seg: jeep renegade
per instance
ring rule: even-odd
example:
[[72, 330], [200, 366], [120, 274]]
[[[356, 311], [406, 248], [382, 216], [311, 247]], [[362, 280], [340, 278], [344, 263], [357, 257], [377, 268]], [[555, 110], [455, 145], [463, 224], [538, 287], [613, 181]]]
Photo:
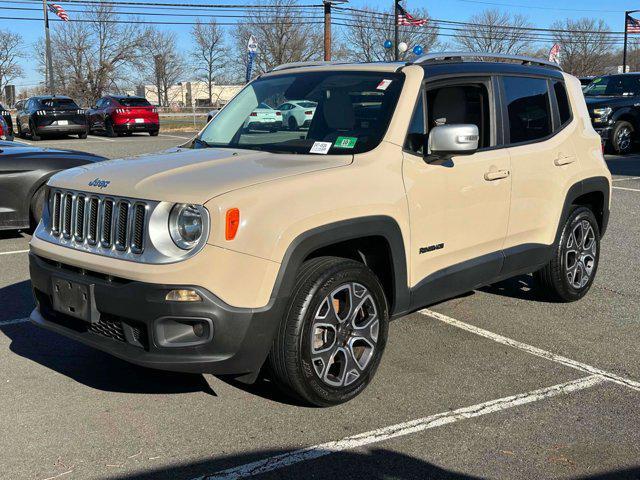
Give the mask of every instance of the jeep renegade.
[[[386, 346], [389, 321], [433, 303], [515, 275], [534, 273], [543, 289], [560, 301], [576, 301], [586, 294], [594, 280], [609, 213], [611, 179], [577, 79], [545, 61], [488, 54], [431, 54], [410, 63], [284, 65], [253, 80], [188, 144], [173, 151], [79, 167], [59, 173], [50, 180], [43, 218], [31, 241], [30, 272], [37, 305], [30, 318], [34, 323], [136, 364], [160, 369], [230, 375], [251, 383], [264, 366], [275, 383], [304, 402], [325, 407], [356, 397], [371, 382]], [[307, 102], [315, 107], [307, 126], [259, 132], [242, 128], [260, 104], [274, 108], [287, 102]]]

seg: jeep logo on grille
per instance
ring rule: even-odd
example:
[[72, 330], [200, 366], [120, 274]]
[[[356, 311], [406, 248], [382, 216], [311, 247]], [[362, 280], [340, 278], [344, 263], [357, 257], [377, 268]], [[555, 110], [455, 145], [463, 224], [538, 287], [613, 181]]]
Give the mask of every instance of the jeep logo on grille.
[[92, 187], [97, 187], [101, 189], [105, 188], [112, 182], [108, 181], [97, 178], [87, 184]]

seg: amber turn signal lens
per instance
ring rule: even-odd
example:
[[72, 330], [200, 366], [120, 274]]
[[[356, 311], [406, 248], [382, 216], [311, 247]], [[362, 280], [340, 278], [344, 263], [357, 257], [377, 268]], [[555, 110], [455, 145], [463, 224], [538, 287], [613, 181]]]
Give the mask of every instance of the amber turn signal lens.
[[226, 240], [232, 240], [235, 238], [237, 231], [239, 227], [240, 219], [240, 213], [238, 208], [233, 208], [226, 211], [226, 219], [225, 236]]
[[167, 293], [165, 299], [166, 301], [185, 302], [198, 302], [203, 301], [201, 297], [196, 291], [188, 289], [176, 289], [178, 290], [173, 290]]

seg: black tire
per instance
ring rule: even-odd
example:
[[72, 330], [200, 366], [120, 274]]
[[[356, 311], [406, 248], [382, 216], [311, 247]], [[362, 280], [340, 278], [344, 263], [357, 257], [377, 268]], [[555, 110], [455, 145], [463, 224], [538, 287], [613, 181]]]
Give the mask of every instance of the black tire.
[[81, 139], [87, 139], [88, 134], [89, 133], [85, 131], [85, 132], [78, 134], [78, 138]]
[[17, 136], [22, 139], [26, 138], [22, 130], [21, 125], [19, 121], [17, 121]]
[[297, 131], [299, 128], [297, 121], [292, 115], [290, 118], [289, 116], [288, 124], [289, 130], [293, 131]]
[[125, 132], [125, 136], [129, 136], [128, 137], [133, 135], [133, 132]]
[[634, 147], [635, 135], [634, 127], [631, 123], [624, 121], [619, 121], [615, 123], [611, 133], [610, 144], [612, 152], [619, 155], [624, 155], [632, 153]]
[[41, 138], [37, 133], [37, 131], [34, 124], [32, 120], [29, 121], [30, 133], [30, 137], [32, 141], [37, 141], [41, 140]]
[[44, 206], [45, 190], [45, 185], [42, 185], [35, 191], [30, 201], [30, 227], [31, 231], [34, 231], [38, 224], [42, 216]]
[[107, 118], [104, 123], [105, 133], [107, 137], [115, 137], [116, 135], [115, 130], [114, 132], [113, 122], [111, 118]]
[[[534, 274], [535, 278], [553, 300], [564, 302], [571, 302], [576, 301], [584, 297], [591, 287], [597, 272], [600, 253], [600, 233], [597, 221], [593, 213], [589, 208], [576, 206], [573, 210], [564, 225], [559, 240], [555, 246], [552, 260], [543, 268]], [[588, 224], [594, 236], [589, 240], [576, 240], [576, 232], [585, 231], [584, 226]], [[578, 260], [582, 256], [577, 253], [571, 253], [574, 248], [578, 251], [583, 251], [582, 266], [580, 266]], [[577, 267], [574, 273], [570, 273], [573, 264]], [[592, 244], [591, 252], [584, 253]]]
[[[288, 308], [276, 334], [268, 360], [268, 366], [274, 381], [285, 393], [307, 404], [324, 407], [340, 404], [350, 400], [362, 392], [374, 377], [386, 344], [389, 318], [387, 303], [384, 292], [375, 274], [361, 262], [335, 257], [319, 257], [305, 262], [298, 273]], [[327, 341], [317, 337], [318, 326], [314, 324], [323, 308], [327, 311], [319, 322], [329, 322], [340, 317], [334, 306], [338, 295], [348, 291], [345, 295], [359, 301], [363, 307], [354, 312], [350, 306], [344, 321], [337, 320], [332, 342], [328, 348], [322, 348], [314, 353], [312, 349], [317, 348], [312, 342]], [[365, 302], [367, 315], [364, 325], [357, 327], [356, 313], [365, 314]], [[312, 355], [321, 355], [319, 350], [326, 350], [330, 356], [326, 363]], [[362, 347], [361, 335], [370, 337], [372, 348]], [[362, 352], [357, 360], [355, 351]], [[356, 287], [363, 297], [357, 297]], [[363, 333], [355, 335], [359, 327]], [[339, 371], [332, 370], [337, 364]], [[344, 362], [336, 361], [340, 357]]]
[[160, 131], [151, 131], [150, 130], [149, 135], [153, 137], [158, 136], [159, 132]]

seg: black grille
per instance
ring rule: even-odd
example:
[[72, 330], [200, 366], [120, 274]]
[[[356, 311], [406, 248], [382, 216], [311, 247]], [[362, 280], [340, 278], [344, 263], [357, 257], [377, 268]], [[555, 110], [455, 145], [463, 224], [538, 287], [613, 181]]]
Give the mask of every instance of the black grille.
[[108, 247], [112, 246], [112, 239], [111, 235], [112, 229], [112, 222], [113, 208], [114, 204], [113, 200], [105, 199], [103, 206], [102, 233], [101, 242], [103, 246]]
[[115, 245], [118, 250], [125, 250], [127, 245], [128, 222], [129, 214], [129, 204], [125, 201], [121, 201], [118, 207], [118, 211], [116, 231], [116, 238]]
[[84, 239], [84, 221], [86, 196], [80, 194], [77, 198], [76, 202], [75, 225], [74, 236], [76, 240], [81, 241]]
[[61, 193], [57, 191], [53, 196], [52, 205], [51, 207], [53, 212], [52, 217], [52, 232], [59, 234], [60, 232], [60, 215]]
[[97, 322], [89, 325], [89, 331], [121, 342], [126, 342], [126, 339], [121, 321], [118, 319], [109, 318], [104, 316]]
[[143, 244], [145, 223], [146, 209], [145, 205], [139, 203], [135, 205], [133, 217], [134, 217], [133, 228], [131, 240], [131, 247], [132, 251], [138, 253], [142, 252], [143, 248]]
[[64, 238], [70, 238], [71, 234], [72, 214], [73, 197], [71, 193], [64, 195], [63, 221], [63, 226], [62, 231]]
[[88, 224], [87, 239], [89, 244], [95, 245], [97, 241], [98, 215], [99, 201], [97, 197], [92, 197], [89, 201]]

